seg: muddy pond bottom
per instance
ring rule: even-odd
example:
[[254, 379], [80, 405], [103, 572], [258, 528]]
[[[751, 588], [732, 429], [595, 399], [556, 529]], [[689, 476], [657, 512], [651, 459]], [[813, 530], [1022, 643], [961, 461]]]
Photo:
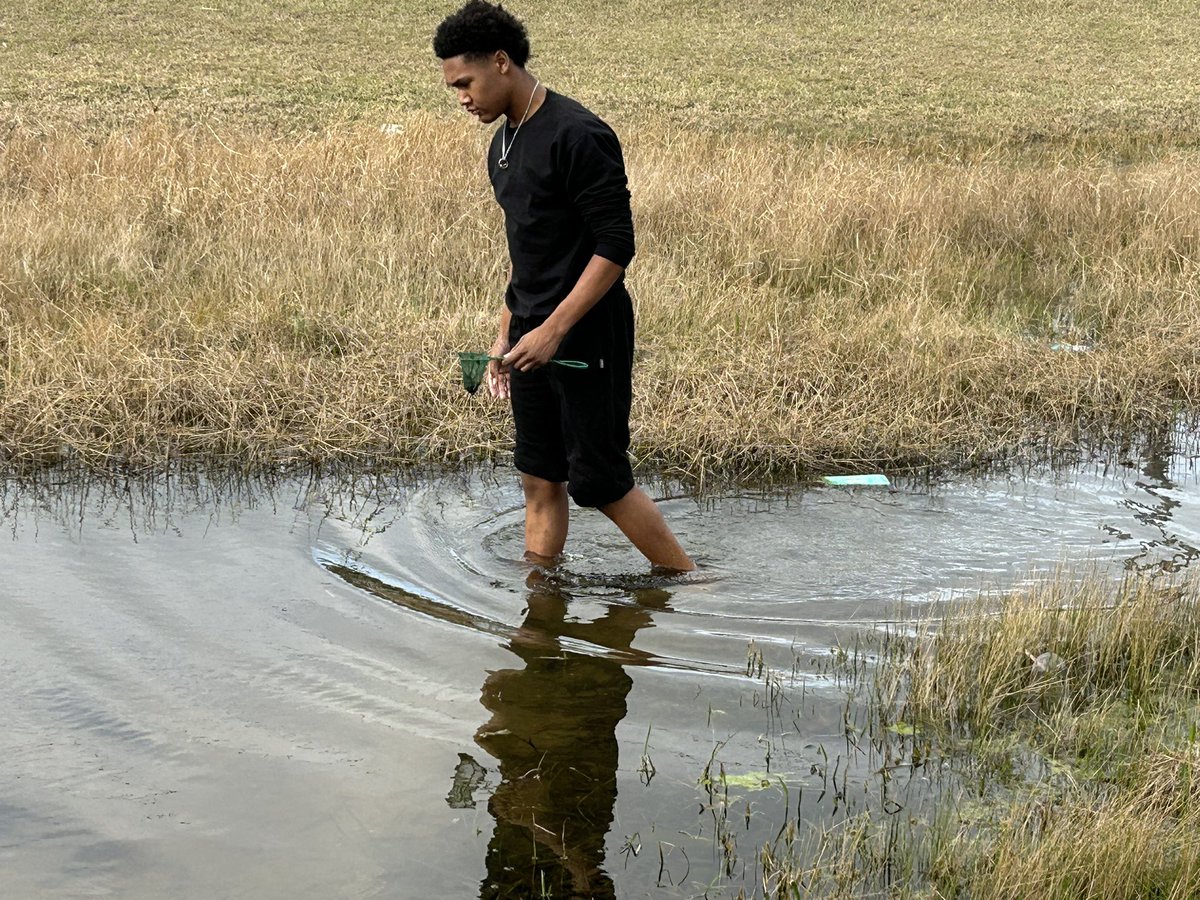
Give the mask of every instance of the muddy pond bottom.
[[[932, 485], [899, 482], [890, 489], [819, 488], [746, 492], [698, 500], [657, 488], [661, 509], [702, 568], [684, 579], [657, 579], [601, 514], [574, 509], [566, 560], [549, 572], [522, 563], [522, 506], [515, 472], [502, 469], [401, 484], [367, 479], [301, 479], [251, 484], [194, 477], [134, 482], [5, 482], [1, 491], [0, 626], [0, 861], [5, 897], [673, 897], [754, 895], [754, 846], [775, 835], [787, 816], [820, 827], [866, 802], [838, 783], [859, 766], [845, 740], [845, 693], [822, 661], [865, 629], [894, 626], [982, 589], [1000, 590], [1061, 571], [1179, 573], [1200, 554], [1200, 490], [1192, 457], [1177, 455]], [[888, 802], [917, 809], [930, 802], [917, 783]], [[728, 810], [737, 808], [741, 852], [730, 853]], [[723, 772], [720, 822], [712, 792], [717, 767]]]

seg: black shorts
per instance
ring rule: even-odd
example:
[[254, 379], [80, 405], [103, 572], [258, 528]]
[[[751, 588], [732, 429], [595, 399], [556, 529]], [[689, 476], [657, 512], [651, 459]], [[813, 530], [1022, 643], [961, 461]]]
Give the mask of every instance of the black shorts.
[[[570, 330], [556, 353], [556, 358], [586, 361], [588, 369], [571, 369], [552, 363], [531, 372], [511, 371], [510, 390], [516, 433], [515, 464], [520, 472], [553, 482], [566, 482], [568, 493], [580, 507], [601, 507], [621, 499], [635, 485], [628, 455], [634, 330], [632, 304], [627, 292], [620, 286], [604, 297]], [[512, 315], [509, 337], [513, 347], [524, 334], [541, 324], [545, 317], [524, 318]]]

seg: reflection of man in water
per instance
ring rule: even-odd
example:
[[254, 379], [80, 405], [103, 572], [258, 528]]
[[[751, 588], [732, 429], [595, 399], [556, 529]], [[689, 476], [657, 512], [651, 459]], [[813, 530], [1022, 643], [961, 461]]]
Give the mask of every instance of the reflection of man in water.
[[482, 687], [482, 702], [493, 716], [475, 735], [480, 746], [498, 760], [501, 783], [488, 802], [496, 824], [487, 854], [487, 875], [480, 888], [483, 899], [547, 895], [555, 897], [614, 897], [614, 886], [603, 869], [605, 839], [612, 820], [617, 790], [618, 744], [614, 730], [626, 714], [626, 698], [633, 683], [620, 660], [563, 649], [560, 637], [574, 638], [615, 650], [626, 663], [643, 661], [646, 656], [630, 649], [636, 631], [651, 624], [651, 609], [664, 609], [669, 595], [661, 590], [635, 591], [636, 606], [612, 605], [601, 619], [587, 623], [566, 621], [567, 596], [541, 583], [531, 591], [525, 621], [507, 646], [526, 663], [523, 669], [504, 669], [491, 674]]

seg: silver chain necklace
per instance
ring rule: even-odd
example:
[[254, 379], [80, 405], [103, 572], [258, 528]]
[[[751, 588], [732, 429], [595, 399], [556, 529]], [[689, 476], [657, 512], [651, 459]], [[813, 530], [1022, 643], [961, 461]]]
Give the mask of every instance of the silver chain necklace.
[[540, 79], [535, 81], [535, 85], [532, 91], [524, 114], [516, 129], [511, 144], [506, 140], [505, 135], [506, 125], [501, 134], [502, 144], [502, 152], [497, 165], [502, 169], [508, 169], [508, 153], [514, 145], [520, 130], [527, 118], [532, 104], [533, 99], [540, 84]]

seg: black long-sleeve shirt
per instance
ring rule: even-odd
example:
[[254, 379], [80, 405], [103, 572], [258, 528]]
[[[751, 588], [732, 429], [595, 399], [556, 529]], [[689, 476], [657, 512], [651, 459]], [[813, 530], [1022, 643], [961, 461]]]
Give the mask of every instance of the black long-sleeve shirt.
[[[488, 169], [496, 198], [505, 213], [507, 239], [512, 266], [512, 277], [505, 301], [513, 314], [520, 317], [548, 316], [573, 288], [593, 255], [599, 255], [625, 268], [635, 253], [629, 190], [619, 141], [610, 127], [576, 101], [548, 90], [540, 108], [525, 122], [518, 135], [507, 123], [496, 131], [488, 153]], [[499, 167], [503, 140], [508, 142], [507, 168]], [[624, 291], [623, 275], [609, 292]]]

